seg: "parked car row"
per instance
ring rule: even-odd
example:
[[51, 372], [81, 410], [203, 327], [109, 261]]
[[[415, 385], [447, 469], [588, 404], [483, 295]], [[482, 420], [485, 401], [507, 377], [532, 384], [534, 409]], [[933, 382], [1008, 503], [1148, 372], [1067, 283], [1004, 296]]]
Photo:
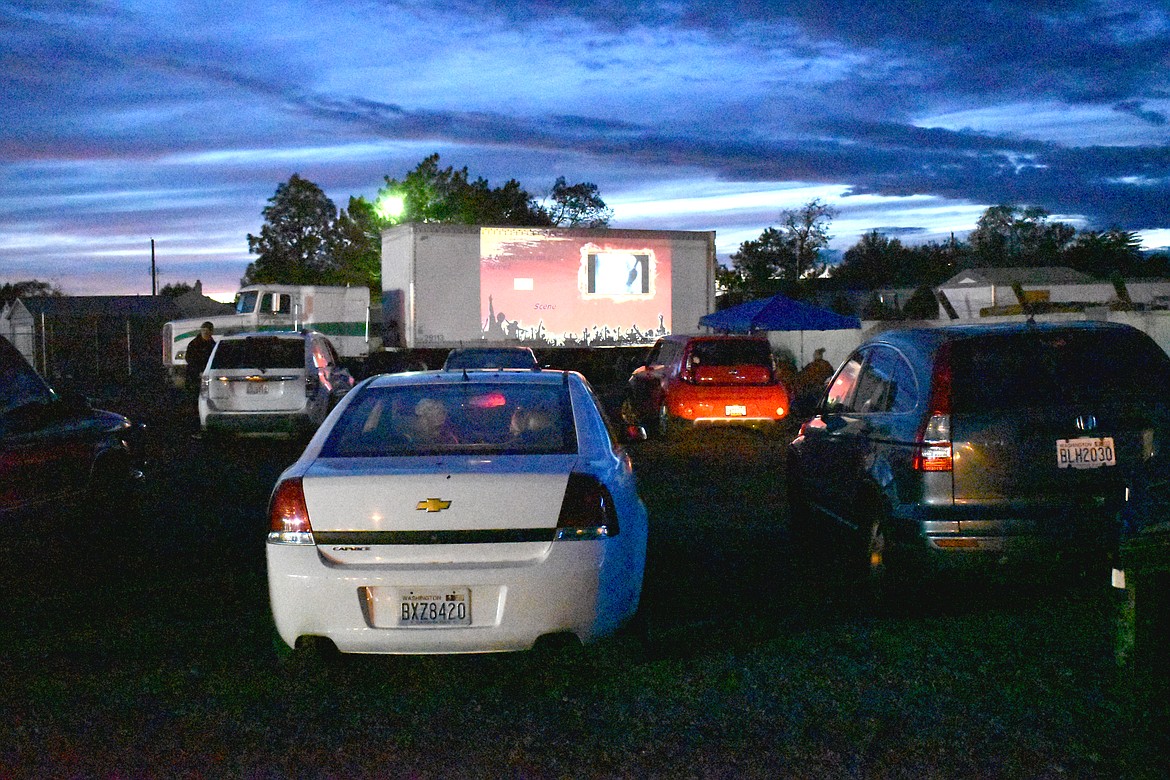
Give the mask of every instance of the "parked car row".
[[[314, 432], [300, 458], [281, 475], [270, 498], [266, 551], [272, 613], [281, 648], [314, 646], [359, 653], [462, 653], [519, 650], [565, 636], [587, 643], [612, 634], [638, 614], [649, 527], [625, 444], [645, 438], [644, 421], [663, 434], [684, 427], [739, 425], [773, 428], [790, 413], [788, 391], [776, 378], [766, 340], [755, 336], [671, 336], [660, 339], [629, 379], [621, 427], [613, 426], [589, 383], [576, 372], [547, 370], [517, 351], [454, 351], [445, 370], [376, 375], [355, 385], [323, 335], [304, 332], [243, 334], [220, 339], [203, 374], [199, 417], [207, 430]], [[1119, 540], [1161, 521], [1170, 505], [1170, 358], [1148, 336], [1129, 326], [1093, 322], [1028, 323], [890, 330], [865, 341], [838, 366], [786, 452], [789, 529], [797, 544], [833, 554], [860, 578], [876, 585], [916, 582], [929, 571], [965, 569], [984, 574], [1010, 564], [1037, 577], [1117, 567]], [[141, 453], [128, 420], [54, 393], [7, 342], [0, 338], [0, 512], [8, 513], [93, 494], [140, 479]]]

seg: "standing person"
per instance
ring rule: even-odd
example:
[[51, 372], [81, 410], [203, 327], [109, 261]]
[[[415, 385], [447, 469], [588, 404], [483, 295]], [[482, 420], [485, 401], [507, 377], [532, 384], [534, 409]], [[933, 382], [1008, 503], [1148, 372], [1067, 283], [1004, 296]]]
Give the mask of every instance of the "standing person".
[[807, 412], [808, 408], [816, 402], [817, 398], [824, 388], [825, 384], [834, 372], [833, 365], [824, 359], [825, 347], [814, 350], [814, 359], [807, 364], [797, 375], [794, 382], [797, 395], [803, 413]]
[[199, 333], [188, 345], [185, 355], [186, 364], [185, 383], [188, 395], [197, 395], [199, 390], [200, 377], [208, 362], [215, 343], [213, 336], [214, 326], [210, 321], [204, 321], [200, 327]]

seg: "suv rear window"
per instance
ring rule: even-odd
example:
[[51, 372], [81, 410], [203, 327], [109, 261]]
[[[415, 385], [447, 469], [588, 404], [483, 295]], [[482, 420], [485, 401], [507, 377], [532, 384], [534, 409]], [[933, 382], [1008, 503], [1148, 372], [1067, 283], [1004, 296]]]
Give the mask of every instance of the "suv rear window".
[[690, 353], [692, 357], [697, 356], [699, 365], [714, 366], [752, 365], [771, 366], [771, 352], [766, 342], [754, 339], [730, 340], [692, 341]]
[[997, 408], [1097, 402], [1119, 399], [1145, 399], [1164, 398], [1170, 383], [1170, 359], [1153, 341], [1141, 334], [1110, 332], [1074, 331], [1023, 333], [956, 341], [952, 347], [952, 402], [956, 412], [979, 412]]
[[305, 343], [300, 339], [257, 337], [249, 337], [244, 339], [223, 340], [218, 343], [210, 367], [216, 369], [243, 369], [247, 368], [268, 369], [279, 368], [284, 369], [305, 368]]

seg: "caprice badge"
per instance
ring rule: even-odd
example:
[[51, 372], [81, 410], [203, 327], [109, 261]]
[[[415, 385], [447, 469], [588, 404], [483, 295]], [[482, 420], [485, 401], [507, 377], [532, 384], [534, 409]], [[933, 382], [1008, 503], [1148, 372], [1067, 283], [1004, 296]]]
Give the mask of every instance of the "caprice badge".
[[424, 510], [429, 513], [439, 512], [449, 508], [452, 502], [449, 500], [443, 500], [439, 498], [428, 498], [418, 502], [415, 509], [420, 511]]

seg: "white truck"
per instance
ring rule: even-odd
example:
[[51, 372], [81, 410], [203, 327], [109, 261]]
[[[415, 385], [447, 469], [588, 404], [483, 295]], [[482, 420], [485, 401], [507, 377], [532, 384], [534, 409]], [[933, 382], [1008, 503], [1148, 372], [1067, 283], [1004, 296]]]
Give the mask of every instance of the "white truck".
[[646, 345], [665, 333], [698, 331], [700, 317], [714, 310], [716, 257], [713, 231], [696, 232], [639, 230], [496, 227], [407, 223], [382, 231], [382, 331], [386, 348], [416, 349], [449, 347], [486, 342], [515, 342], [538, 348]]
[[181, 383], [186, 365], [185, 353], [188, 343], [197, 335], [202, 322], [212, 321], [216, 336], [249, 331], [283, 331], [307, 328], [326, 335], [343, 358], [364, 358], [370, 351], [370, 297], [368, 288], [362, 286], [348, 287], [257, 284], [241, 288], [236, 294], [236, 313], [171, 321], [165, 324], [163, 330], [163, 362], [175, 382]]

